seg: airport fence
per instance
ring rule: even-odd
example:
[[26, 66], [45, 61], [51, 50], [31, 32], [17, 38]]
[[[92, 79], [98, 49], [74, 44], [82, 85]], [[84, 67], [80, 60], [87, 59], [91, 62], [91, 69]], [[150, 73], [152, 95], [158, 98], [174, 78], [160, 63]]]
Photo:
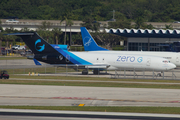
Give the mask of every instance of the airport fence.
[[73, 66], [62, 66], [58, 67], [50, 66], [36, 66], [32, 65], [34, 66], [21, 66], [21, 68], [13, 67], [15, 68], [1, 68], [1, 70], [6, 70], [10, 73], [8, 74], [17, 74], [33, 76], [65, 76], [88, 77], [103, 77], [115, 79], [160, 79], [167, 80], [165, 79], [176, 80], [180, 80], [180, 73], [179, 75], [180, 69], [176, 69], [167, 71], [156, 71], [136, 70], [135, 69], [133, 70], [122, 69], [113, 71], [108, 70], [100, 71], [99, 73], [95, 74], [94, 75], [93, 70], [87, 68], [88, 73], [87, 75], [83, 75], [82, 73], [82, 69], [79, 69], [78, 66], [73, 68], [71, 67]]
[[8, 74], [13, 74], [32, 75], [45, 75], [64, 76], [72, 76], [99, 77], [105, 77], [115, 79], [158, 79], [163, 79], [180, 80], [180, 69], [175, 69], [167, 71], [157, 71], [151, 70], [153, 71], [139, 70], [135, 70], [137, 69], [132, 70], [128, 70], [124, 68], [120, 68], [122, 69], [112, 71], [108, 70], [100, 71], [100, 73], [94, 74], [93, 75], [93, 70], [87, 68], [85, 69], [89, 72], [88, 73], [87, 75], [82, 75], [82, 71], [84, 70], [79, 68], [83, 66], [73, 66], [63, 65], [58, 67], [52, 66], [46, 64], [42, 64], [42, 66], [38, 66], [33, 64], [35, 63], [31, 60], [25, 59], [21, 60], [0, 60], [0, 70], [6, 70], [10, 73]]

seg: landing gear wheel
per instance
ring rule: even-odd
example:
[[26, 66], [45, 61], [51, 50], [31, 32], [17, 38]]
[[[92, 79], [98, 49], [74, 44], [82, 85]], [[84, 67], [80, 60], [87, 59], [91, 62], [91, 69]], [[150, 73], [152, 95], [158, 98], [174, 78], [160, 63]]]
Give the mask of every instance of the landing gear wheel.
[[88, 71], [87, 70], [83, 70], [82, 73], [82, 75], [87, 75], [88, 73]]
[[93, 70], [93, 74], [98, 75], [99, 74], [99, 70]]
[[161, 73], [158, 73], [157, 76], [161, 77]]

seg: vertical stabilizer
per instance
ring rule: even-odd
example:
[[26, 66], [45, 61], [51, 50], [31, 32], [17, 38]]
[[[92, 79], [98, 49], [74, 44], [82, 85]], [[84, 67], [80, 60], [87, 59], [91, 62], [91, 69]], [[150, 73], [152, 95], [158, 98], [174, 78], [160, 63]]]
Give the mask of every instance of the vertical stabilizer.
[[25, 43], [32, 51], [34, 54], [34, 56], [28, 58], [34, 58], [34, 61], [36, 65], [40, 65], [40, 63], [38, 61], [44, 62], [50, 64], [68, 64], [85, 65], [89, 65], [93, 64], [79, 57], [68, 51], [67, 46], [67, 45], [52, 45], [48, 43], [35, 32], [22, 32], [20, 33], [14, 33], [4, 34], [7, 35], [15, 35], [21, 37], [22, 39]]
[[34, 54], [47, 54], [58, 53], [58, 51], [56, 50], [48, 43], [35, 32], [23, 32], [19, 33], [14, 33], [4, 34], [7, 35], [15, 35], [21, 37], [22, 39], [25, 43], [32, 51]]
[[85, 51], [107, 51], [107, 49], [101, 47], [97, 45], [97, 44], [90, 34], [89, 33], [85, 27], [81, 27], [81, 32], [84, 48]]

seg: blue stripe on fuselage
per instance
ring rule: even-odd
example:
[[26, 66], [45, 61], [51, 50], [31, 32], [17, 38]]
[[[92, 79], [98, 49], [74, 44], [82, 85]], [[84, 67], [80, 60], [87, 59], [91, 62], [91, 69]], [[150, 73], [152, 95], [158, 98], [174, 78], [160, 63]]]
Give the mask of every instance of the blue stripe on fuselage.
[[82, 59], [70, 52], [69, 52], [66, 50], [61, 49], [61, 45], [50, 45], [59, 52], [65, 57], [69, 56], [70, 57], [70, 61], [75, 64], [87, 65], [91, 65], [93, 64]]

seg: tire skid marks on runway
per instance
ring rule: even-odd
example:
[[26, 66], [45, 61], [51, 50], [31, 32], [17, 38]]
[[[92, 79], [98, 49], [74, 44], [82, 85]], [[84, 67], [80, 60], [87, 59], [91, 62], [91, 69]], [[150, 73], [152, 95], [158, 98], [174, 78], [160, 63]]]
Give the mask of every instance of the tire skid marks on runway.
[[81, 100], [93, 100], [96, 98], [92, 98], [80, 97], [29, 97], [15, 96], [0, 96], [0, 98], [24, 98], [31, 99], [29, 98], [36, 99], [68, 99]]
[[0, 98], [23, 98], [27, 99], [25, 98], [30, 99], [65, 99], [80, 100], [94, 100], [109, 101], [114, 101], [129, 102], [145, 102], [160, 103], [180, 103], [180, 101], [155, 101], [151, 100], [153, 101], [147, 100], [129, 100], [115, 99], [101, 99], [93, 98], [79, 97], [29, 97], [15, 96], [0, 96]]

